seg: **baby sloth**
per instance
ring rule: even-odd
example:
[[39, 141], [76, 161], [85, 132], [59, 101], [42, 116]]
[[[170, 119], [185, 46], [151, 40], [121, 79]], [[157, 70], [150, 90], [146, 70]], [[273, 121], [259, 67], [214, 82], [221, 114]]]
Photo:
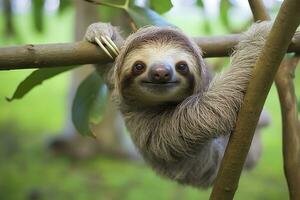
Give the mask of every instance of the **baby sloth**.
[[[203, 60], [202, 53], [197, 44], [178, 29], [174, 28], [150, 27], [142, 28], [128, 37], [124, 42], [116, 29], [109, 24], [98, 23], [90, 25], [86, 34], [86, 39], [91, 42], [101, 43], [100, 39], [112, 49], [110, 38], [118, 46], [122, 46], [119, 53], [115, 47], [114, 54], [119, 54], [116, 58], [114, 67], [105, 71], [101, 70], [111, 88], [113, 97], [119, 106], [132, 139], [145, 161], [159, 174], [183, 184], [187, 184], [198, 187], [208, 187], [214, 182], [229, 136], [234, 129], [238, 113], [249, 82], [254, 64], [261, 51], [271, 26], [271, 22], [262, 22], [253, 25], [248, 31], [244, 33], [231, 58], [231, 66], [219, 75], [212, 78]], [[256, 134], [246, 162], [246, 167], [252, 167], [260, 156], [260, 143], [259, 138]]]

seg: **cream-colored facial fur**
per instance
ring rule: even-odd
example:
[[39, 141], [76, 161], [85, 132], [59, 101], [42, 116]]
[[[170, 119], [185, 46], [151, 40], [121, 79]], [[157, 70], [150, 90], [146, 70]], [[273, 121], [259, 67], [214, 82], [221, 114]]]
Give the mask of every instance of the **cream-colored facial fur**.
[[[179, 29], [168, 27], [157, 27], [151, 26], [149, 27], [141, 28], [126, 39], [115, 62], [114, 73], [114, 85], [115, 87], [114, 92], [116, 101], [123, 104], [130, 103], [134, 105], [141, 104], [149, 105], [153, 103], [156, 105], [156, 100], [170, 99], [171, 95], [174, 96], [172, 100], [178, 103], [188, 96], [180, 94], [183, 90], [178, 91], [179, 87], [173, 91], [170, 88], [169, 94], [161, 93], [161, 99], [151, 98], [153, 96], [147, 93], [149, 98], [140, 98], [141, 94], [136, 91], [137, 88], [130, 89], [124, 80], [128, 79], [128, 74], [130, 70], [130, 65], [124, 64], [132, 51], [136, 51], [132, 56], [139, 56], [144, 53], [143, 59], [153, 60], [158, 59], [157, 53], [163, 56], [160, 59], [171, 57], [170, 55], [173, 54], [172, 61], [173, 63], [180, 56], [185, 57], [185, 61], [197, 64], [191, 64], [189, 68], [191, 73], [194, 77], [186, 77], [184, 78], [190, 82], [194, 82], [193, 86], [188, 87], [193, 91], [188, 94], [194, 93], [201, 90], [205, 90], [208, 84], [208, 79], [203, 60], [201, 55], [201, 51], [195, 42], [182, 33]], [[185, 81], [179, 86], [184, 87]], [[128, 88], [124, 92], [124, 86]], [[132, 63], [134, 59], [130, 58]], [[161, 47], [161, 50], [157, 52]], [[131, 85], [135, 87], [137, 85]]]
[[[187, 79], [187, 78], [182, 75], [176, 71], [175, 66], [178, 62], [185, 61], [188, 65], [190, 73], [194, 76], [194, 79], [201, 80], [199, 71], [200, 67], [196, 61], [196, 58], [188, 52], [175, 42], [163, 43], [151, 42], [135, 49], [126, 55], [121, 71], [120, 76], [122, 80], [122, 77], [130, 76], [133, 66], [136, 61], [143, 61], [146, 65], [146, 70], [140, 75], [135, 78], [133, 83], [131, 89], [135, 91], [137, 101], [147, 103], [147, 105], [153, 105], [158, 104], [161, 102], [179, 102], [183, 100], [191, 94], [186, 90], [189, 90], [190, 84]], [[156, 63], [165, 63], [169, 64], [172, 68], [174, 74], [173, 81], [177, 80], [179, 83], [174, 86], [170, 87], [162, 92], [158, 90], [153, 90], [147, 87], [140, 82], [146, 79], [152, 66]]]

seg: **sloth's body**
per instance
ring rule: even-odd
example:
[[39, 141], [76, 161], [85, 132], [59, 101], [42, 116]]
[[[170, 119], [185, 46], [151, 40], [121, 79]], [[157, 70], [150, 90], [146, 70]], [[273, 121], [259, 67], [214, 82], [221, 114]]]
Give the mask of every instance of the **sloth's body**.
[[[114, 67], [110, 72], [104, 73], [111, 85], [113, 96], [120, 108], [133, 141], [147, 163], [151, 165], [153, 169], [161, 175], [175, 180], [180, 183], [192, 185], [198, 187], [206, 187], [211, 185], [215, 178], [230, 134], [234, 129], [238, 112], [241, 106], [244, 95], [248, 85], [254, 63], [260, 52], [270, 28], [270, 23], [262, 23], [254, 25], [244, 34], [233, 55], [230, 68], [212, 79], [203, 61], [200, 49], [193, 41], [178, 30], [173, 28], [165, 28], [149, 27], [141, 29], [127, 38], [121, 49], [120, 54], [116, 59]], [[90, 26], [85, 37], [91, 42], [96, 35], [95, 28], [102, 34], [106, 34], [116, 41], [121, 41], [120, 37], [113, 27], [106, 25], [110, 30], [102, 30], [99, 24]], [[246, 162], [251, 167], [259, 157], [260, 149], [251, 149]]]

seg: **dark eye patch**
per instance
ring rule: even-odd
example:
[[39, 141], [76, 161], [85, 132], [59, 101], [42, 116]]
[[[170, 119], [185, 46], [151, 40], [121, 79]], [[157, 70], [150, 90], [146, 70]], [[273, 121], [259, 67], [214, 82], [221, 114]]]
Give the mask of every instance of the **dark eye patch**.
[[146, 69], [146, 64], [142, 61], [137, 61], [133, 64], [132, 69], [132, 74], [136, 76], [142, 74]]
[[180, 62], [176, 63], [175, 68], [177, 72], [183, 75], [187, 75], [189, 72], [189, 68], [187, 62], [183, 61], [178, 61]]

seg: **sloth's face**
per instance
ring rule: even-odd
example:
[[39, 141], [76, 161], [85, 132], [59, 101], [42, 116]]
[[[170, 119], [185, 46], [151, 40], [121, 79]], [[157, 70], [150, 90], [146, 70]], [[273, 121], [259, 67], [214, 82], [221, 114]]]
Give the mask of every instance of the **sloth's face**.
[[193, 93], [195, 85], [195, 78], [199, 78], [199, 68], [195, 59], [191, 54], [179, 46], [173, 43], [171, 44], [155, 44], [151, 43], [135, 49], [128, 54], [125, 59], [120, 78], [121, 83], [120, 90], [124, 99], [136, 104], [141, 105], [153, 106], [171, 103], [177, 103], [182, 101]]

